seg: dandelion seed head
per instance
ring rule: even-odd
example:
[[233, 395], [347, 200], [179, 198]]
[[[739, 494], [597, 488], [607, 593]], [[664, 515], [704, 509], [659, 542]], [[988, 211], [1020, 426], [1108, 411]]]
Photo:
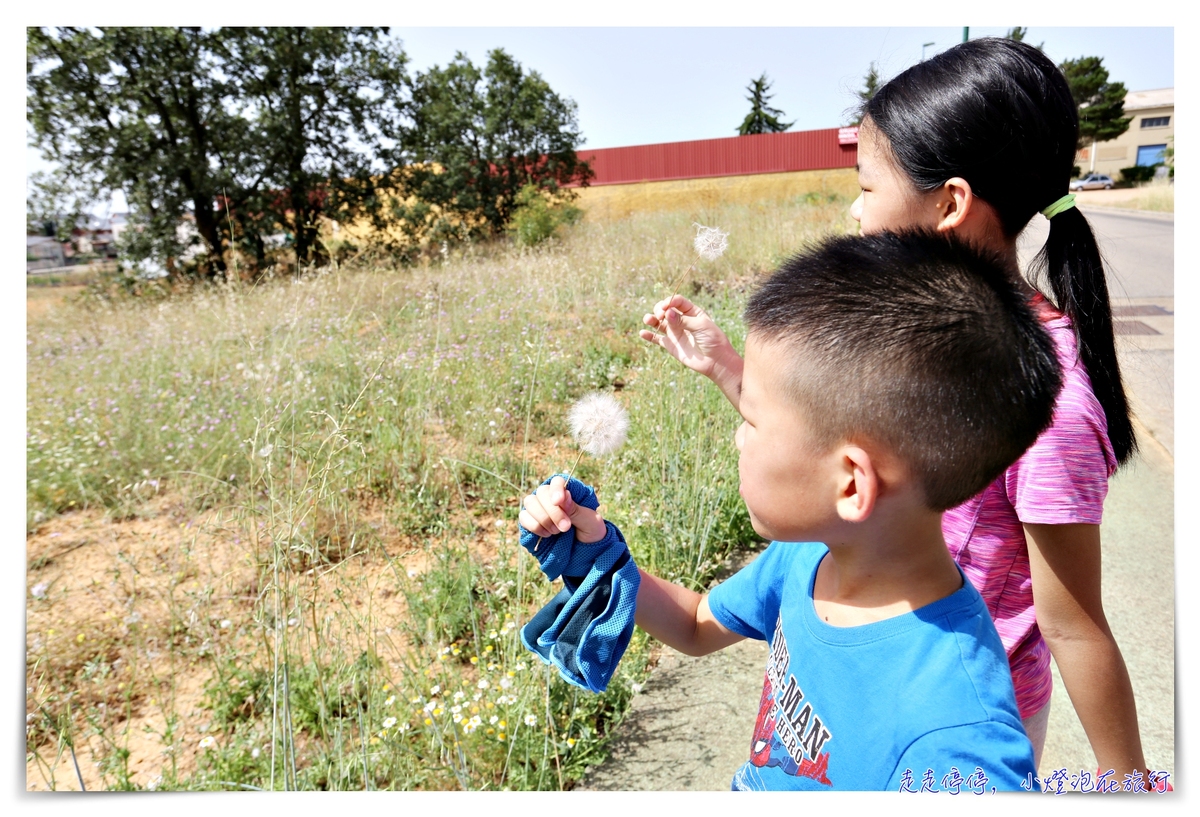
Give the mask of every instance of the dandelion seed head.
[[568, 421], [571, 434], [584, 451], [598, 457], [610, 455], [624, 444], [629, 426], [628, 412], [610, 393], [594, 392], [584, 396], [573, 405], [568, 414]]
[[697, 227], [697, 234], [694, 240], [694, 247], [696, 252], [701, 258], [711, 261], [720, 257], [728, 247], [728, 234], [714, 227], [708, 227], [696, 223], [692, 226]]

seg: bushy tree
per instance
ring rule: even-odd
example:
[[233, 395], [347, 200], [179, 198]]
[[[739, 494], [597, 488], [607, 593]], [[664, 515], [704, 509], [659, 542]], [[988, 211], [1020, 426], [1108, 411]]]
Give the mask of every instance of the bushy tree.
[[556, 93], [538, 72], [527, 70], [501, 48], [490, 51], [484, 68], [477, 67], [461, 51], [444, 67], [437, 66], [414, 76], [411, 93], [411, 123], [401, 139], [409, 165], [403, 170], [407, 189], [414, 199], [397, 203], [397, 214], [415, 235], [431, 240], [499, 234], [509, 222], [520, 190], [530, 185], [553, 193], [572, 183], [586, 184], [592, 175], [587, 163], [578, 158], [576, 151], [582, 141], [575, 102]]
[[88, 214], [95, 201], [87, 189], [78, 187], [74, 180], [59, 169], [53, 172], [37, 171], [28, 179], [27, 204], [27, 234], [52, 236], [62, 243], [72, 240], [73, 228], [88, 223]]
[[1127, 92], [1123, 82], [1109, 82], [1109, 72], [1103, 65], [1103, 57], [1085, 57], [1065, 60], [1060, 67], [1067, 79], [1073, 97], [1079, 109], [1080, 129], [1079, 148], [1093, 143], [1111, 140], [1126, 132], [1132, 119], [1124, 116], [1124, 100]]
[[299, 264], [323, 261], [325, 256], [318, 239], [321, 219], [350, 220], [378, 214], [394, 186], [391, 172], [400, 158], [396, 137], [403, 127], [407, 59], [399, 44], [386, 38], [387, 28], [258, 27], [229, 30], [224, 41], [224, 66], [236, 85], [238, 99], [247, 107], [252, 148], [245, 170], [242, 196], [229, 202], [243, 241], [261, 264], [264, 256], [264, 233], [283, 230]]
[[260, 264], [265, 261], [265, 236], [285, 231], [300, 264], [317, 260], [316, 218], [327, 211], [350, 214], [377, 206], [380, 196], [371, 181], [391, 178], [381, 170], [391, 164], [391, 157], [379, 164], [381, 134], [398, 129], [403, 100], [404, 58], [399, 46], [385, 40], [386, 29], [259, 28], [206, 30], [199, 28], [29, 28], [27, 56], [27, 114], [34, 144], [73, 178], [89, 181], [98, 197], [122, 189], [132, 209], [125, 247], [134, 259], [155, 257], [175, 273], [187, 258], [199, 274], [223, 274], [232, 233]]
[[217, 71], [211, 55], [216, 34], [196, 28], [66, 27], [55, 30], [33, 28], [28, 31], [27, 68], [27, 114], [34, 143], [71, 178], [90, 181], [98, 197], [122, 189], [136, 213], [136, 229], [151, 232], [155, 243], [171, 260], [184, 254], [186, 240], [179, 231], [181, 217], [189, 212], [195, 220], [196, 233], [209, 252], [209, 270], [224, 270], [215, 202], [220, 190], [234, 185], [249, 130], [248, 123], [230, 102], [229, 84]]
[[752, 80], [746, 89], [751, 94], [746, 98], [751, 104], [751, 109], [737, 130], [740, 135], [782, 132], [793, 126], [794, 122], [785, 123], [780, 120], [784, 112], [767, 104], [772, 95], [768, 94], [771, 84], [764, 71], [759, 78]]

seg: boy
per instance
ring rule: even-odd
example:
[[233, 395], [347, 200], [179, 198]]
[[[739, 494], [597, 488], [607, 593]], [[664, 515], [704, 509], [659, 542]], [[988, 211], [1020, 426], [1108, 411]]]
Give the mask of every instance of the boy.
[[[750, 759], [735, 774], [732, 788], [985, 791], [1033, 788], [1033, 754], [1018, 715], [1005, 653], [982, 600], [951, 558], [941, 534], [941, 513], [980, 491], [1017, 458], [1049, 423], [1061, 379], [1052, 343], [1024, 299], [1012, 271], [999, 259], [939, 235], [878, 235], [834, 238], [786, 262], [751, 299], [746, 309], [747, 336], [738, 433], [740, 489], [755, 530], [772, 544], [750, 565], [705, 596], [641, 572], [635, 622], [657, 639], [687, 654], [702, 655], [748, 637], [769, 641], [770, 651]], [[559, 477], [526, 499], [519, 521], [532, 534], [550, 536], [571, 528], [580, 543], [606, 537], [609, 523], [571, 498]]]

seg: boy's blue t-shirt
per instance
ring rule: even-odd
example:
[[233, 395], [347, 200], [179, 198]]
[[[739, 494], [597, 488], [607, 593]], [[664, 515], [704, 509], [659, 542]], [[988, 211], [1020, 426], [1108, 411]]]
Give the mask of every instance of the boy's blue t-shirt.
[[941, 791], [975, 793], [1036, 788], [1032, 748], [1019, 718], [1006, 654], [983, 601], [968, 580], [954, 594], [912, 612], [863, 626], [833, 627], [818, 618], [812, 599], [817, 568], [828, 550], [822, 543], [772, 543], [755, 561], [710, 592], [709, 605], [716, 619], [733, 632], [771, 644], [765, 680], [749, 761], [736, 772], [734, 789]]

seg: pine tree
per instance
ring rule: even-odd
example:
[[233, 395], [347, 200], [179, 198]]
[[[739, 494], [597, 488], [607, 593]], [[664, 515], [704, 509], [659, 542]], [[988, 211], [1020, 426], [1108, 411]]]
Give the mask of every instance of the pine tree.
[[872, 61], [864, 78], [864, 89], [856, 92], [860, 102], [859, 109], [855, 117], [850, 124], [855, 125], [861, 124], [862, 114], [867, 104], [882, 85], [880, 73], [876, 62]]
[[784, 132], [796, 122], [783, 123], [779, 119], [784, 115], [783, 111], [770, 107], [767, 103], [771, 96], [766, 92], [772, 87], [765, 72], [757, 79], [753, 80], [745, 89], [751, 93], [746, 99], [751, 102], [751, 110], [738, 128], [739, 135]]
[[1103, 57], [1081, 57], [1073, 60], [1065, 60], [1060, 67], [1067, 79], [1073, 97], [1079, 109], [1080, 129], [1079, 147], [1113, 139], [1126, 132], [1132, 119], [1124, 116], [1124, 99], [1127, 92], [1123, 83], [1109, 81], [1109, 72], [1103, 65]]

